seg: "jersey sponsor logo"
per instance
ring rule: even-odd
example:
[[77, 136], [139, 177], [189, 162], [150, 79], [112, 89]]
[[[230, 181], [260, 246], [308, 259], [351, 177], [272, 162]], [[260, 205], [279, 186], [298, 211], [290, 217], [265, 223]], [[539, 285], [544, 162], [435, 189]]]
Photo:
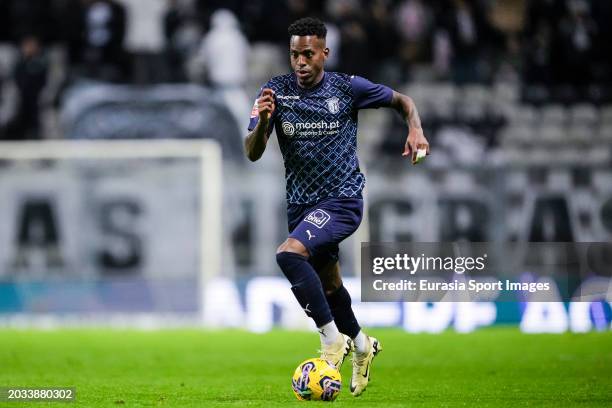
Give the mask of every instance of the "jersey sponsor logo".
[[339, 121], [330, 122], [320, 121], [318, 122], [297, 122], [295, 126], [297, 130], [309, 130], [313, 129], [322, 130], [336, 130], [341, 126]]
[[334, 96], [326, 100], [327, 107], [330, 112], [330, 113], [335, 114], [339, 112], [340, 108], [340, 102], [338, 98]]
[[282, 125], [283, 133], [288, 136], [293, 136], [295, 132], [295, 129], [293, 125], [289, 122], [285, 121], [286, 122], [282, 122]]
[[328, 213], [321, 209], [316, 209], [307, 215], [304, 221], [305, 221], [314, 225], [320, 229], [332, 218]]
[[283, 133], [287, 136], [318, 136], [333, 135], [338, 133], [340, 125], [340, 121], [328, 122], [324, 121], [314, 122], [302, 122], [292, 123], [285, 120], [282, 124]]
[[299, 100], [299, 95], [277, 95], [275, 96], [279, 99], [286, 99]]

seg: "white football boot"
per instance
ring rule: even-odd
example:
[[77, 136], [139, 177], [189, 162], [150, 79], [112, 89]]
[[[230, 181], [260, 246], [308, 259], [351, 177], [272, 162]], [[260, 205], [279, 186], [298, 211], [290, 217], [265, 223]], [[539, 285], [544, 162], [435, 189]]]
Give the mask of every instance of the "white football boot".
[[353, 396], [359, 396], [366, 388], [369, 381], [372, 362], [375, 356], [382, 351], [382, 347], [379, 341], [373, 337], [367, 336], [369, 344], [368, 352], [364, 353], [359, 353], [355, 350], [353, 354], [353, 359], [352, 363], [353, 369], [350, 385], [350, 390]]
[[323, 347], [320, 358], [326, 360], [335, 366], [340, 370], [345, 358], [353, 349], [353, 343], [352, 339], [348, 336], [343, 334], [339, 334], [337, 342], [332, 345]]

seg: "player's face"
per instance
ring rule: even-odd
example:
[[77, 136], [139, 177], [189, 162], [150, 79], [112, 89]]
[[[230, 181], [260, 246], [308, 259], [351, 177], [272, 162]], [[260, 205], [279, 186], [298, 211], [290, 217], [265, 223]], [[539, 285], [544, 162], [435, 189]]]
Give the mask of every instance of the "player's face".
[[292, 68], [296, 74], [299, 85], [305, 88], [309, 88], [316, 84], [322, 79], [324, 63], [329, 53], [329, 49], [325, 47], [325, 40], [314, 36], [297, 36], [293, 35], [290, 41], [290, 58]]

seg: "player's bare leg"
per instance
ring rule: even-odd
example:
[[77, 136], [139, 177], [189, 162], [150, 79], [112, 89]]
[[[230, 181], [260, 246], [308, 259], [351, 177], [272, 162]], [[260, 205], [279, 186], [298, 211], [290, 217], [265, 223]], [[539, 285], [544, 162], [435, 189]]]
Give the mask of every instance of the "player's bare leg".
[[351, 307], [351, 300], [349, 294], [343, 286], [338, 262], [332, 262], [322, 267], [318, 268], [319, 275], [321, 279], [327, 300], [337, 325], [341, 332], [350, 336], [353, 340], [354, 347], [353, 366], [353, 370], [350, 387], [351, 391], [354, 396], [358, 396], [364, 391], [368, 384], [370, 376], [371, 364], [373, 359], [382, 349], [380, 342], [376, 338], [368, 336], [360, 329]]
[[331, 311], [324, 293], [321, 281], [313, 267], [308, 261], [310, 255], [307, 249], [298, 239], [288, 238], [277, 250], [277, 261], [283, 272], [292, 285], [292, 290], [299, 303], [308, 316], [314, 320], [320, 334], [321, 346], [321, 358], [325, 359], [339, 368], [352, 348], [351, 338], [340, 333], [334, 321]]

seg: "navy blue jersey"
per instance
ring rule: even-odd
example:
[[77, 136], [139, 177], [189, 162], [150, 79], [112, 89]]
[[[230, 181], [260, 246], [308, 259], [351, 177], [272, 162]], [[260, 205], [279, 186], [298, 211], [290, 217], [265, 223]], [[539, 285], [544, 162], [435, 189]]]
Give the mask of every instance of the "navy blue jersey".
[[[357, 145], [357, 114], [359, 109], [376, 108], [390, 105], [392, 97], [392, 90], [384, 85], [375, 84], [361, 77], [332, 72], [325, 72], [322, 80], [311, 89], [300, 88], [295, 73], [274, 77], [261, 88], [271, 88], [275, 95], [275, 108], [268, 131], [268, 136], [275, 127], [284, 162], [286, 179], [287, 199], [288, 204], [312, 204], [327, 198], [360, 198], [365, 182], [365, 177], [360, 171], [356, 153]], [[250, 117], [249, 131], [254, 129], [259, 119], [256, 103]]]

